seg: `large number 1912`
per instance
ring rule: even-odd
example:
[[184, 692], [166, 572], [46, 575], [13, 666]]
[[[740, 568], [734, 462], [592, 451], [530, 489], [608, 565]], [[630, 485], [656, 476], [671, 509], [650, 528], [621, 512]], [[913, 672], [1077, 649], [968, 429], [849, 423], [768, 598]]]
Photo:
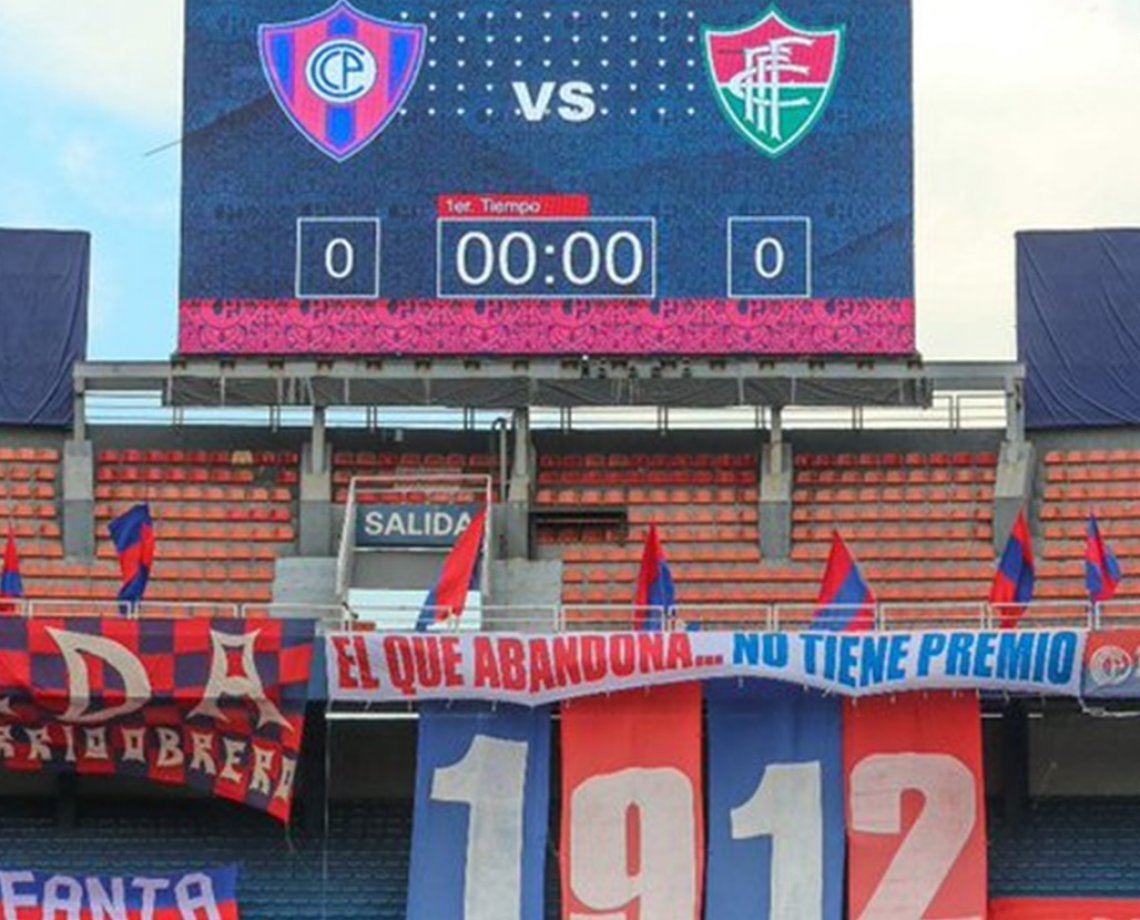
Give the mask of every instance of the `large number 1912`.
[[[639, 902], [642, 917], [658, 920], [686, 920], [695, 914], [697, 893], [694, 848], [683, 843], [694, 838], [692, 782], [678, 769], [630, 769], [590, 778], [576, 787], [570, 804], [571, 842], [569, 882], [576, 900], [594, 912], [575, 915], [574, 920], [611, 920], [622, 917], [630, 903]], [[921, 920], [964, 849], [977, 822], [975, 778], [965, 764], [949, 754], [874, 754], [857, 763], [851, 773], [849, 790], [851, 831], [896, 836], [903, 833], [902, 800], [906, 791], [921, 793], [924, 805], [857, 920]], [[520, 913], [526, 743], [476, 736], [463, 759], [434, 771], [432, 799], [469, 805], [464, 902], [464, 920], [517, 920]], [[752, 795], [730, 812], [731, 834], [737, 841], [765, 836], [772, 839], [770, 866], [770, 920], [823, 920], [823, 813], [820, 763], [770, 764]], [[629, 834], [630, 813], [637, 814], [638, 834]]]

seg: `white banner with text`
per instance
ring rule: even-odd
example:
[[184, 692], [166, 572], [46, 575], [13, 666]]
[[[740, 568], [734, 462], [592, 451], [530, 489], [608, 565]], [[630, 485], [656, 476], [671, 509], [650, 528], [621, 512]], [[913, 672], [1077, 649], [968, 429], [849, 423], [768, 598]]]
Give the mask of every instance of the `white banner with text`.
[[852, 697], [915, 690], [988, 690], [1074, 696], [1080, 695], [1086, 629], [1048, 630], [945, 630], [871, 633], [631, 632], [545, 634], [428, 634], [341, 632], [327, 636], [328, 693], [331, 701], [398, 702], [438, 699], [499, 701], [533, 705], [589, 695], [685, 681], [729, 677], [774, 679]]

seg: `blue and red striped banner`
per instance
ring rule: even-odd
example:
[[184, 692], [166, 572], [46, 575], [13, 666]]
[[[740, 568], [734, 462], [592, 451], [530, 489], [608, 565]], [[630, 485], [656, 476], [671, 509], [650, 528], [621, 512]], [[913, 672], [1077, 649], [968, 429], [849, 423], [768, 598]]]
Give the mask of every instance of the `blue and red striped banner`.
[[60, 917], [76, 920], [101, 920], [106, 917], [121, 920], [239, 920], [237, 893], [237, 866], [175, 874], [142, 873], [119, 876], [74, 875], [26, 870], [0, 870], [0, 902], [5, 920], [55, 920]]

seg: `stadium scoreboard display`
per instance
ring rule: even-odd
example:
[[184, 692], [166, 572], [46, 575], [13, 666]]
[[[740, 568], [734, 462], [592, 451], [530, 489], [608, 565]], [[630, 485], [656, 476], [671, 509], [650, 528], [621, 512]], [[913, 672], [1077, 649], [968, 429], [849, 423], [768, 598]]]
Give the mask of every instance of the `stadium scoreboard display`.
[[904, 0], [702, 0], [583, 0], [579, 2], [426, 2], [422, 0], [187, 0], [180, 349], [185, 354], [910, 354], [914, 349], [910, 7]]

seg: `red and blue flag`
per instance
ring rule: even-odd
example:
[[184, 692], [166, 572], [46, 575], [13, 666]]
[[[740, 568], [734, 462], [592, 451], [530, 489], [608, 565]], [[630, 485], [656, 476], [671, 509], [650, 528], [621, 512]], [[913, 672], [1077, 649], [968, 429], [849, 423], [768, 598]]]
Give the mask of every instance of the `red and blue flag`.
[[148, 505], [144, 503], [135, 505], [110, 523], [109, 530], [120, 562], [122, 583], [117, 596], [119, 600], [133, 604], [142, 601], [153, 566], [156, 543], [153, 524]]
[[436, 583], [428, 593], [417, 620], [416, 631], [425, 631], [434, 624], [444, 622], [449, 618], [459, 618], [464, 610], [468, 592], [478, 586], [479, 567], [486, 527], [487, 512], [485, 508], [476, 515], [467, 528], [460, 536], [445, 559]]
[[1115, 595], [1122, 577], [1121, 569], [1114, 553], [1104, 540], [1095, 515], [1090, 513], [1088, 521], [1085, 560], [1086, 583], [1090, 599], [1094, 603], [1099, 603], [1109, 600]]
[[1018, 515], [1000, 558], [991, 587], [989, 602], [996, 610], [1000, 628], [1012, 628], [1018, 624], [1033, 596], [1035, 570], [1032, 541], [1024, 508]]
[[651, 523], [645, 542], [638, 575], [635, 599], [634, 622], [635, 630], [662, 631], [667, 618], [674, 617], [676, 605], [676, 594], [674, 581], [662, 547], [656, 525]]
[[[3, 564], [0, 570], [0, 599], [7, 600], [18, 599], [24, 597], [24, 589], [21, 575], [18, 551], [14, 535], [10, 529], [8, 533], [3, 558]], [[0, 611], [10, 612], [16, 605], [0, 603]]]
[[810, 628], [818, 630], [845, 631], [868, 631], [873, 629], [875, 624], [875, 598], [859, 567], [855, 558], [838, 532], [834, 530], [830, 550], [818, 598], [816, 611]]

